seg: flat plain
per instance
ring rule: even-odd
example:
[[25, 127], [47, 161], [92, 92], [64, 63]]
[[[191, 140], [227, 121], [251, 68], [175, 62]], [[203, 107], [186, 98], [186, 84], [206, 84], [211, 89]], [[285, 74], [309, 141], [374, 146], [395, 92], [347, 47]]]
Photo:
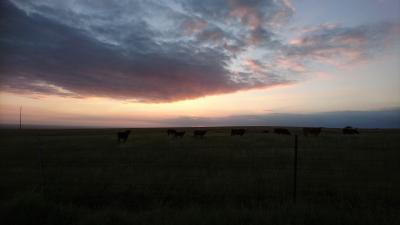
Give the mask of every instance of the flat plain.
[[[361, 129], [359, 135], [343, 135], [340, 129], [323, 128], [321, 135], [317, 137], [303, 135], [300, 128], [289, 128], [292, 136], [272, 134], [273, 127], [247, 127], [244, 136], [230, 136], [231, 127], [209, 128], [204, 138], [194, 138], [191, 133], [197, 128], [174, 128], [187, 133], [183, 138], [167, 137], [166, 128], [133, 129], [126, 143], [117, 143], [117, 132], [126, 129], [34, 129], [22, 130], [0, 129], [0, 199], [1, 203], [0, 218], [3, 224], [159, 224], [400, 224], [400, 130], [378, 129]], [[298, 148], [296, 198], [294, 200], [294, 134], [298, 134]]]

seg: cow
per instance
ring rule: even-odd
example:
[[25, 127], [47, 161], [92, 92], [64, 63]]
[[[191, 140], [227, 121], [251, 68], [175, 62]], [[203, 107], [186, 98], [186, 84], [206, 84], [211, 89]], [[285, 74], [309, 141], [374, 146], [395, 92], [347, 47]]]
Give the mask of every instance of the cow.
[[202, 137], [200, 138], [204, 137], [207, 132], [207, 130], [194, 130], [193, 135], [193, 137]]
[[231, 132], [231, 136], [240, 135], [238, 136], [243, 136], [246, 130], [244, 129], [232, 129]]
[[348, 126], [342, 129], [342, 131], [343, 134], [351, 134], [349, 135], [355, 134], [359, 134], [358, 130], [355, 128], [353, 128], [349, 126]]
[[266, 130], [262, 131], [262, 133], [268, 134], [269, 132], [269, 130]]
[[178, 137], [182, 138], [184, 136], [185, 132], [186, 131], [181, 131], [179, 132], [177, 131], [174, 133], [174, 137]]
[[177, 131], [173, 129], [168, 129], [167, 131], [167, 135], [170, 136], [171, 135], [175, 135], [175, 134]]
[[303, 134], [306, 136], [310, 135], [319, 136], [319, 135], [321, 132], [322, 128], [320, 127], [317, 128], [313, 127], [307, 127], [303, 128]]
[[274, 131], [274, 133], [278, 134], [291, 135], [291, 134], [288, 129], [284, 128], [275, 128]]
[[118, 141], [119, 142], [122, 140], [124, 144], [126, 142], [131, 131], [129, 130], [125, 130], [127, 131], [119, 132], [117, 133]]

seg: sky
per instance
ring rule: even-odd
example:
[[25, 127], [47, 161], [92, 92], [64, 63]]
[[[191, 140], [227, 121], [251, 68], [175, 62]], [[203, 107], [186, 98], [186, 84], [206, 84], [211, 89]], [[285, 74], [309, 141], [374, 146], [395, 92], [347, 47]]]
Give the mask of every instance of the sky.
[[140, 0], [0, 0], [0, 124], [19, 124], [19, 109], [22, 105], [23, 124], [44, 125], [111, 127], [221, 126], [238, 125], [326, 126], [337, 127], [349, 125], [361, 127], [383, 127], [400, 128], [400, 0], [395, 0]]

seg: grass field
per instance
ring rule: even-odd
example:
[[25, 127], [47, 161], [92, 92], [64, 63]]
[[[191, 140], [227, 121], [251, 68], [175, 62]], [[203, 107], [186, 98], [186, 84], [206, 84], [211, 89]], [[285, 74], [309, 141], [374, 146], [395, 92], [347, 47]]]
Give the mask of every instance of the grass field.
[[[230, 136], [230, 128], [209, 128], [206, 137], [201, 139], [186, 135], [182, 139], [168, 137], [164, 129], [133, 129], [128, 141], [122, 145], [117, 142], [116, 131], [125, 129], [28, 130], [0, 130], [0, 198], [1, 204], [0, 223], [5, 225], [30, 224], [184, 224], [395, 224], [400, 224], [400, 130], [362, 130], [360, 135], [342, 135], [339, 129], [324, 129], [320, 137], [304, 137], [299, 128], [290, 128], [291, 132], [299, 134], [297, 184], [297, 202], [293, 203], [293, 184], [294, 136], [261, 133], [267, 127], [249, 127], [244, 137]], [[180, 128], [188, 133], [194, 128]]]

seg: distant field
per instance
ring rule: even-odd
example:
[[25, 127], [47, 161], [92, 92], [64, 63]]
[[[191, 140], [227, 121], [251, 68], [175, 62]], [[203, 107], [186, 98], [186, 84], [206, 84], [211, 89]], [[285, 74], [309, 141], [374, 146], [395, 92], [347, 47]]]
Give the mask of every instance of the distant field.
[[[193, 138], [191, 134], [194, 128], [176, 128], [187, 132], [183, 138], [172, 138], [167, 136], [166, 129], [133, 129], [126, 143], [118, 144], [116, 133], [125, 129], [24, 130], [0, 129], [0, 178], [1, 224], [146, 224], [347, 224], [400, 224], [400, 130], [360, 130], [361, 135], [342, 135], [340, 129], [324, 129], [319, 137], [304, 137], [299, 128], [289, 128], [291, 132], [299, 135], [298, 155], [297, 202], [293, 202], [293, 182], [294, 136], [272, 134], [270, 127], [248, 127], [245, 136], [230, 136], [230, 128], [207, 128], [208, 132], [204, 138]], [[268, 135], [261, 132], [268, 129]]]

